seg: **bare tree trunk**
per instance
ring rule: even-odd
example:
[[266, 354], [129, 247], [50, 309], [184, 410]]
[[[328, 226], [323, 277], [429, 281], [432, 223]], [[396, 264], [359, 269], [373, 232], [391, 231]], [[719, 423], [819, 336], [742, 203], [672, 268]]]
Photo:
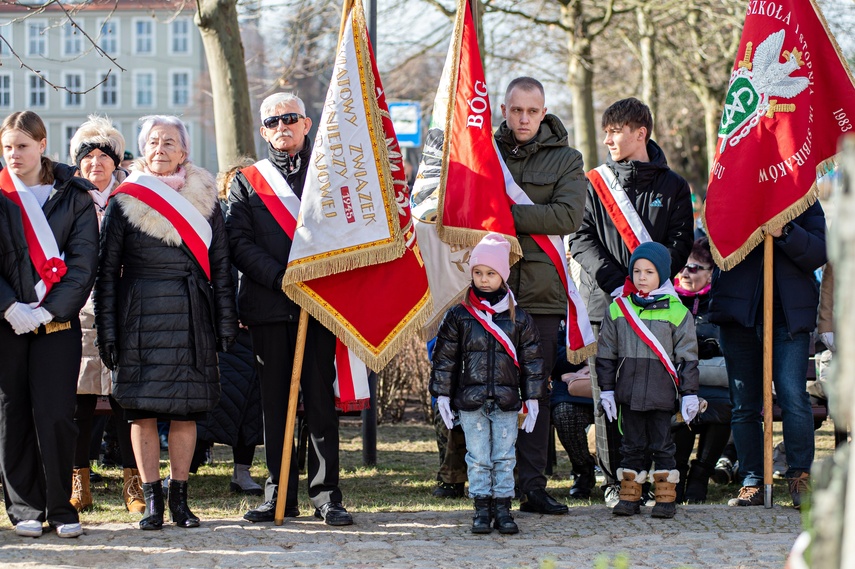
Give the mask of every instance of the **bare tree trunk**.
[[196, 24], [201, 33], [211, 80], [218, 161], [220, 170], [224, 170], [237, 163], [241, 156], [255, 157], [254, 139], [252, 127], [253, 123], [243, 45], [241, 40], [235, 0], [197, 0]]
[[561, 7], [561, 21], [565, 25], [567, 49], [569, 57], [567, 85], [572, 97], [574, 147], [582, 153], [586, 169], [590, 169], [598, 164], [598, 149], [597, 130], [595, 125], [593, 95], [593, 85], [594, 71], [591, 40], [588, 36], [587, 23], [584, 19], [580, 3], [571, 3]]
[[[654, 50], [656, 39], [655, 25], [649, 11], [650, 3], [636, 8], [637, 26], [639, 35], [638, 42], [641, 71], [641, 97], [643, 102], [649, 106], [655, 123], [658, 112], [658, 84], [657, 63]], [[655, 132], [655, 125], [653, 131]]]

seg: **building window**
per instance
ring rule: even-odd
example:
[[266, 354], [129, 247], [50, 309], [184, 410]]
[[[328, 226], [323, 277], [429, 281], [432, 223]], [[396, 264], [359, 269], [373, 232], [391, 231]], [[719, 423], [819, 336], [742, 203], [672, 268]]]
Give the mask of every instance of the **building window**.
[[67, 90], [65, 93], [65, 107], [78, 107], [82, 105], [83, 79], [81, 73], [65, 73], [65, 86]]
[[27, 29], [28, 43], [27, 55], [32, 56], [45, 56], [47, 50], [45, 33], [47, 26], [45, 22], [29, 22]]
[[11, 108], [12, 104], [11, 75], [9, 74], [0, 74], [0, 108]]
[[38, 108], [42, 108], [46, 107], [47, 101], [46, 85], [42, 78], [32, 74], [29, 78], [28, 91], [28, 99], [30, 107]]
[[100, 28], [99, 47], [106, 53], [112, 55], [116, 55], [118, 51], [117, 23], [113, 21], [103, 21]]
[[171, 75], [171, 104], [174, 106], [187, 106], [189, 103], [189, 72], [183, 71], [179, 72], [173, 72]]
[[137, 72], [134, 77], [134, 98], [136, 107], [152, 107], [154, 104], [154, 74], [151, 72]]
[[136, 54], [151, 54], [153, 51], [153, 23], [149, 20], [137, 20], [134, 22], [135, 38], [134, 44]]
[[188, 54], [190, 51], [190, 45], [189, 41], [190, 35], [190, 22], [188, 18], [178, 18], [172, 22], [170, 30], [171, 32], [171, 53], [176, 54]]
[[114, 107], [118, 105], [118, 74], [103, 72], [98, 75], [101, 82], [99, 89], [99, 104], [103, 107]]
[[[63, 129], [64, 139], [64, 143], [60, 152], [67, 153], [70, 151], [70, 146], [71, 140], [78, 129], [77, 126], [65, 124]], [[70, 156], [66, 154], [62, 161], [71, 161]]]
[[82, 46], [81, 35], [73, 25], [69, 22], [63, 25], [63, 55], [68, 56], [74, 56], [79, 55], [82, 51]]
[[9, 45], [13, 45], [13, 30], [11, 26], [5, 28], [2, 34], [6, 41], [0, 41], [0, 58], [11, 57], [11, 50]]

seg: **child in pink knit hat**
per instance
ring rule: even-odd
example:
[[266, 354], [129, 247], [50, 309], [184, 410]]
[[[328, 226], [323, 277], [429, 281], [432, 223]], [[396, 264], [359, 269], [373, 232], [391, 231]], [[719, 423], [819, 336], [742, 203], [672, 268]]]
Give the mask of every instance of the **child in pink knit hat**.
[[[466, 439], [469, 491], [476, 507], [471, 532], [478, 534], [490, 533], [493, 528], [504, 534], [516, 534], [519, 530], [509, 511], [514, 492], [515, 445], [518, 428], [518, 414], [524, 400], [529, 412], [522, 426], [528, 433], [533, 429], [538, 412], [538, 400], [547, 396], [547, 376], [541, 352], [539, 334], [531, 317], [518, 307], [506, 283], [510, 270], [510, 244], [501, 234], [490, 233], [474, 248], [470, 257], [472, 283], [463, 302], [449, 309], [441, 323], [433, 353], [430, 392], [437, 397], [437, 406], [446, 425], [451, 430], [454, 422], [453, 409], [457, 411]], [[496, 518], [491, 528], [493, 506]]]

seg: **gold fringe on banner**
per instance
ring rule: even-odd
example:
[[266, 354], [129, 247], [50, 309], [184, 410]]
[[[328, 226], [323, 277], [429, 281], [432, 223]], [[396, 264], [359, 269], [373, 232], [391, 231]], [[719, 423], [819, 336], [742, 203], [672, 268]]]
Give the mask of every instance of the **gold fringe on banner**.
[[450, 300], [442, 307], [441, 311], [437, 312], [433, 318], [427, 318], [428, 321], [419, 332], [419, 337], [426, 342], [436, 336], [441, 323], [447, 311], [456, 305], [462, 302], [469, 290], [468, 286], [457, 295]]
[[597, 349], [597, 343], [596, 341], [591, 344], [585, 346], [577, 350], [570, 350], [568, 345], [567, 352], [567, 361], [574, 364], [584, 363], [588, 358], [596, 355]]
[[298, 283], [283, 286], [283, 290], [291, 299], [332, 332], [361, 360], [373, 371], [378, 372], [384, 368], [412, 337], [418, 334], [430, 317], [432, 306], [430, 291], [426, 290], [425, 294], [409, 313], [379, 346], [370, 346], [364, 338], [351, 326], [343, 320], [333, 307], [316, 295], [306, 283]]
[[290, 262], [283, 280], [283, 285], [319, 278], [367, 266], [390, 262], [401, 257], [406, 252], [406, 243], [401, 240], [397, 240], [382, 248], [370, 248], [366, 251], [367, 245], [357, 246], [352, 252], [346, 249], [327, 252], [307, 258]]
[[[466, 247], [474, 247], [480, 242], [482, 238], [492, 232], [484, 230], [478, 230], [460, 227], [451, 227], [443, 225], [438, 219], [437, 224], [437, 233], [441, 240], [446, 243]], [[505, 234], [503, 235], [511, 245], [510, 265], [513, 265], [522, 258], [522, 251], [517, 237]], [[443, 190], [440, 194], [444, 194]]]

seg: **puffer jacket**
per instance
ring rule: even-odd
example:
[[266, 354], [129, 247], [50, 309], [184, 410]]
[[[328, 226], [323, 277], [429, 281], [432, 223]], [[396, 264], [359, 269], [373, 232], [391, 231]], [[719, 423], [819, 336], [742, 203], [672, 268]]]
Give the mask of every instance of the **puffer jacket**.
[[596, 359], [596, 373], [600, 391], [614, 391], [616, 403], [629, 406], [632, 411], [674, 411], [678, 395], [696, 395], [699, 387], [696, 331], [692, 315], [676, 296], [665, 295], [646, 307], [639, 306], [630, 300], [630, 305], [661, 344], [675, 366], [679, 379], [679, 388], [675, 387], [674, 381], [664, 365], [630, 326], [616, 302], [610, 304], [608, 316], [603, 320]]
[[546, 398], [548, 377], [541, 352], [539, 333], [530, 316], [523, 309], [515, 308], [515, 319], [511, 321], [509, 310], [494, 315], [493, 320], [508, 336], [516, 348], [519, 369], [505, 349], [468, 311], [461, 303], [447, 311], [440, 326], [432, 356], [432, 368], [429, 389], [433, 396], [445, 395], [451, 398], [453, 408], [468, 411], [477, 410], [491, 397], [502, 411], [515, 411], [521, 409], [521, 400]]
[[[694, 239], [694, 222], [689, 184], [669, 168], [663, 152], [651, 139], [647, 144], [649, 162], [629, 161], [617, 163], [608, 156], [606, 164], [612, 171], [642, 220], [652, 240], [667, 247], [671, 256], [671, 276], [675, 275], [686, 264]], [[579, 289], [592, 322], [599, 322], [604, 318], [610, 302], [610, 293], [623, 284], [627, 274], [631, 255], [592, 185], [588, 183], [584, 216], [579, 230], [570, 237], [570, 250], [574, 260], [582, 266]]]
[[[24, 236], [23, 222], [20, 208], [0, 192], [0, 316], [14, 303], [19, 302], [29, 303], [37, 301], [34, 285], [34, 271], [26, 270], [30, 262], [27, 243]], [[2, 325], [10, 326], [6, 320], [2, 318]]]
[[513, 266], [507, 282], [514, 293], [520, 306], [531, 314], [553, 314], [566, 315], [566, 294], [555, 266], [543, 250], [536, 244], [531, 235], [543, 234], [564, 236], [577, 230], [581, 222], [585, 203], [585, 191], [586, 181], [581, 153], [568, 146], [567, 131], [556, 116], [547, 114], [533, 140], [521, 146], [517, 145], [512, 132], [504, 121], [495, 134], [495, 140], [513, 178], [532, 201], [534, 205], [513, 205], [512, 212], [517, 234], [524, 258]]
[[187, 163], [185, 186], [179, 191], [210, 223], [212, 234], [209, 256], [211, 275], [210, 281], [184, 245], [176, 229], [164, 216], [132, 196], [120, 194], [111, 198], [102, 224], [100, 262], [95, 289], [96, 328], [99, 346], [115, 344], [118, 350], [118, 367], [113, 380], [113, 395], [124, 408], [178, 415], [209, 411], [221, 395], [217, 362], [217, 338], [236, 337], [238, 328], [226, 233], [218, 204], [214, 179], [207, 171]]
[[[243, 174], [239, 172], [234, 178], [230, 189], [228, 214], [226, 224], [233, 263], [242, 274], [238, 295], [238, 306], [241, 322], [247, 326], [285, 322], [297, 322], [301, 308], [281, 291], [281, 278], [286, 269], [292, 241], [275, 219]], [[312, 147], [307, 137], [305, 147], [297, 154], [299, 167], [287, 174], [270, 158], [297, 196], [301, 196]]]

